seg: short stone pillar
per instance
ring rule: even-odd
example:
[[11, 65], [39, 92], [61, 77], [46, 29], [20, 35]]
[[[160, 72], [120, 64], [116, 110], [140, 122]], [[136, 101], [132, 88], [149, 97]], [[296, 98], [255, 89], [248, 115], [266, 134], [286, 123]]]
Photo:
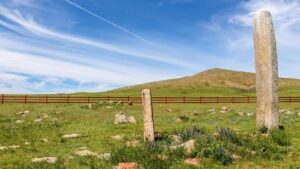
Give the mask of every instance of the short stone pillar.
[[143, 111], [144, 117], [144, 140], [147, 141], [153, 142], [154, 140], [154, 128], [153, 115], [152, 100], [151, 91], [148, 89], [144, 89], [142, 92]]
[[279, 109], [278, 100], [278, 68], [277, 53], [275, 35], [273, 26], [272, 17], [270, 12], [266, 10], [260, 10], [256, 12], [253, 22], [253, 28], [255, 48], [256, 62], [256, 93], [257, 97], [256, 118], [256, 125], [258, 129], [264, 127], [266, 127], [270, 129], [278, 127], [278, 113]]

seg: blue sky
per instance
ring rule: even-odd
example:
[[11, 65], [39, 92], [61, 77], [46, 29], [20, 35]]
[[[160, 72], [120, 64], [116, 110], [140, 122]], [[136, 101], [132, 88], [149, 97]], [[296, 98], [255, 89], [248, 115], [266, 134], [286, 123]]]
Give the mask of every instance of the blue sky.
[[101, 0], [1, 0], [0, 5], [0, 93], [65, 93], [81, 91], [93, 92], [100, 91], [136, 84], [191, 75], [210, 68], [223, 68], [255, 72], [252, 27], [253, 13], [257, 10], [263, 8], [270, 10], [273, 16], [277, 41], [280, 76], [285, 77], [300, 78], [300, 56], [300, 0], [251, 0], [247, 1], [237, 0]]

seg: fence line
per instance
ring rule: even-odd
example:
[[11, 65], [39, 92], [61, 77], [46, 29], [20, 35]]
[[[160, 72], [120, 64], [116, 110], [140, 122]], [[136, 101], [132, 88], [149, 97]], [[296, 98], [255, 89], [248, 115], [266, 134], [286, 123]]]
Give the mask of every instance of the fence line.
[[[21, 103], [25, 104], [36, 103], [53, 104], [62, 103], [66, 104], [77, 103], [85, 103], [108, 102], [119, 102], [128, 103], [129, 101], [133, 103], [142, 103], [142, 97], [132, 96], [47, 96], [49, 95], [43, 96], [34, 96], [26, 95], [22, 96], [8, 95], [4, 95], [2, 94], [0, 98], [0, 103], [4, 104], [7, 103]], [[196, 104], [221, 103], [256, 103], [256, 97], [250, 96], [230, 96], [222, 97], [224, 96], [208, 97], [203, 96], [195, 97], [191, 97], [183, 96], [179, 97], [169, 96], [157, 96], [152, 98], [152, 103], [171, 104], [187, 104], [192, 103]], [[300, 102], [300, 97], [285, 96], [287, 97], [279, 97], [279, 102], [292, 103], [296, 103]]]

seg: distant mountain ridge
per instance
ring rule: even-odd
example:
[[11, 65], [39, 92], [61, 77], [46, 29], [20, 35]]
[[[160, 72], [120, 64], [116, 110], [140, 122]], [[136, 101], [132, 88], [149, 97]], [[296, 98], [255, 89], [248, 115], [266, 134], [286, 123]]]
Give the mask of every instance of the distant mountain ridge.
[[[147, 88], [151, 89], [155, 95], [216, 95], [255, 95], [255, 86], [256, 82], [255, 73], [244, 72], [224, 69], [215, 68], [213, 69], [209, 69], [194, 75], [186, 77], [180, 78], [147, 83], [139, 85], [130, 86], [106, 92], [105, 93], [124, 95], [129, 94], [135, 95], [140, 94], [141, 89]], [[280, 78], [279, 82], [280, 84], [280, 93], [284, 95], [300, 95], [300, 79]]]

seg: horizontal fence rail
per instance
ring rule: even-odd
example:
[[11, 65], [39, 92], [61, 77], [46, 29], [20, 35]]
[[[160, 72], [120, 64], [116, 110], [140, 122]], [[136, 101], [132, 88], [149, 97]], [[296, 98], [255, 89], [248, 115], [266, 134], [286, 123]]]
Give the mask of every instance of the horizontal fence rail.
[[[26, 95], [22, 96], [4, 95], [0, 95], [0, 104], [11, 103], [22, 103], [24, 104], [35, 103], [53, 104], [62, 103], [66, 104], [71, 103], [85, 103], [108, 102], [118, 102], [129, 103], [127, 102], [136, 103], [142, 103], [142, 98], [134, 96], [119, 97], [113, 96], [46, 96], [34, 96]], [[178, 103], [182, 104], [195, 103], [201, 104], [216, 103], [256, 103], [256, 97], [249, 96], [243, 97], [238, 97], [234, 96], [228, 97], [218, 97], [220, 96], [212, 97], [201, 97], [203, 96], [195, 97], [188, 97], [184, 96], [178, 97], [165, 96], [163, 97], [152, 97], [152, 103], [169, 104], [174, 104]], [[296, 103], [300, 102], [300, 97], [279, 97], [279, 102], [292, 103]]]

